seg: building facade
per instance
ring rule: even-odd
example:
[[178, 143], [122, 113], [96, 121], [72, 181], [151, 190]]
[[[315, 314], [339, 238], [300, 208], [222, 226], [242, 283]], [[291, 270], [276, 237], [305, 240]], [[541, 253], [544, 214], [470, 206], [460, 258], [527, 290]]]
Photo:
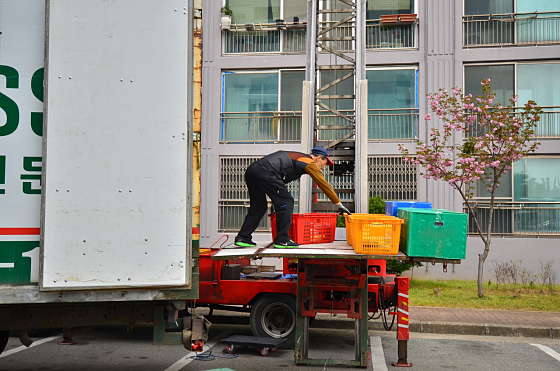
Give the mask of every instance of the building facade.
[[[446, 184], [422, 178], [417, 168], [403, 161], [396, 145], [401, 144], [414, 151], [416, 138], [425, 139], [429, 130], [437, 121], [426, 122], [422, 117], [429, 112], [425, 96], [442, 88], [463, 87], [467, 92], [478, 93], [481, 78], [491, 77], [499, 98], [518, 94], [521, 102], [532, 99], [545, 109], [535, 135], [541, 144], [537, 153], [519, 161], [503, 179], [495, 222], [495, 244], [487, 263], [487, 276], [492, 274], [492, 261], [520, 260], [527, 270], [538, 271], [540, 264], [555, 261], [557, 270], [560, 266], [560, 204], [560, 3], [541, 0], [463, 0], [368, 0], [366, 16], [366, 44], [365, 59], [368, 84], [368, 159], [368, 187], [370, 196], [379, 196], [385, 200], [415, 200], [432, 202], [434, 207], [460, 211], [464, 208], [461, 197]], [[277, 150], [310, 151], [302, 136], [309, 128], [302, 128], [302, 83], [305, 77], [307, 2], [302, 0], [225, 0], [203, 2], [203, 64], [201, 212], [201, 247], [209, 247], [223, 234], [235, 234], [242, 222], [248, 206], [248, 197], [243, 178], [244, 169], [255, 159]], [[477, 255], [482, 249], [477, 237], [470, 237], [467, 261], [442, 276], [448, 278], [475, 278]], [[327, 175], [344, 201], [352, 202], [353, 176], [348, 172], [340, 171]], [[321, 71], [318, 77], [323, 84], [340, 78], [342, 71], [333, 70]], [[269, 221], [264, 219], [254, 240], [270, 241]], [[475, 205], [483, 216], [488, 203], [484, 190], [479, 189]], [[327, 93], [342, 95], [353, 93], [350, 79]], [[297, 202], [308, 202], [309, 197], [302, 197], [298, 182], [289, 186]], [[344, 3], [333, 0], [319, 0], [319, 8], [326, 10]], [[442, 275], [429, 266], [418, 269], [414, 274], [437, 276]], [[340, 111], [354, 109], [340, 100], [335, 108]], [[339, 43], [349, 43], [350, 31], [341, 33]], [[345, 134], [333, 129], [326, 134], [334, 139]], [[335, 23], [340, 20], [325, 11], [326, 21]], [[329, 64], [328, 56], [319, 54], [320, 64]], [[324, 196], [318, 194], [315, 200], [324, 201]], [[340, 170], [346, 164], [338, 163]]]

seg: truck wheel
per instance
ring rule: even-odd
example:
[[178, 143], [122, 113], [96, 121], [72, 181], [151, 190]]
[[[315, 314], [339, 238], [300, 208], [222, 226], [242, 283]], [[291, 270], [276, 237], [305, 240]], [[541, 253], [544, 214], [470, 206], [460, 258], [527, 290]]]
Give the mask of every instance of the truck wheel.
[[1, 354], [4, 350], [6, 346], [9, 339], [9, 331], [0, 331], [0, 352]]
[[295, 298], [291, 296], [273, 295], [263, 295], [254, 304], [251, 309], [250, 324], [252, 332], [255, 336], [278, 338], [288, 338], [287, 344], [291, 347], [294, 345], [296, 313], [295, 308]]

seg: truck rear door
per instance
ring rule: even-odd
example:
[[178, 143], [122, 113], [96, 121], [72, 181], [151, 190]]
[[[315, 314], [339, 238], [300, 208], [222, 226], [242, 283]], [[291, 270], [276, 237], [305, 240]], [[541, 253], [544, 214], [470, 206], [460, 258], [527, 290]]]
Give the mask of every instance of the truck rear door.
[[43, 186], [41, 224], [41, 290], [128, 288], [187, 287], [191, 284], [190, 102], [191, 94], [191, 21], [187, 0], [49, 0], [46, 11], [47, 31], [45, 77], [45, 120], [43, 150]]

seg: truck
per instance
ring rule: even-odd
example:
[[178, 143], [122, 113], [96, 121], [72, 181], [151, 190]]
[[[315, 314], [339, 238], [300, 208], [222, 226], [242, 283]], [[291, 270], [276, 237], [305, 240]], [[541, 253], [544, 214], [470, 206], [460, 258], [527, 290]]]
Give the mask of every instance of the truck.
[[190, 0], [46, 0], [0, 0], [0, 352], [5, 346], [9, 333], [16, 334], [26, 346], [30, 343], [29, 331], [38, 328], [69, 328], [88, 325], [154, 323], [154, 340], [160, 343], [183, 342], [187, 347], [204, 336], [204, 322], [199, 318], [176, 318], [188, 301], [198, 297], [198, 246], [191, 240], [192, 34], [192, 9]]
[[[207, 322], [189, 313], [189, 308], [199, 306], [250, 313], [250, 325], [254, 335], [278, 338], [294, 336], [297, 283], [294, 262], [284, 258], [281, 279], [242, 276], [241, 270], [252, 269], [250, 257], [215, 260], [216, 249], [200, 251], [191, 234], [192, 120], [192, 8], [190, 0], [114, 0], [110, 2], [102, 0], [0, 0], [0, 353], [5, 346], [10, 333], [19, 336], [24, 344], [30, 344], [29, 331], [40, 328], [69, 328], [92, 325], [153, 323], [155, 343], [182, 343], [190, 349], [206, 336]], [[368, 263], [369, 283], [368, 312], [382, 314], [395, 305], [394, 276], [386, 274], [384, 259]], [[344, 306], [345, 291], [325, 288], [319, 301], [326, 307]]]

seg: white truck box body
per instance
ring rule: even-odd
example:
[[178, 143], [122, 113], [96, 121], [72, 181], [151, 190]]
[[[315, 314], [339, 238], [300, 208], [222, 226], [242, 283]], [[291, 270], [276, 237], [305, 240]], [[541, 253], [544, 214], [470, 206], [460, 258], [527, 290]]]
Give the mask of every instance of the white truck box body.
[[[187, 0], [37, 0], [0, 0], [0, 189], [4, 189], [0, 196], [0, 304], [60, 301], [162, 300], [168, 297], [162, 290], [168, 288], [188, 290], [192, 286], [191, 227], [190, 147], [191, 131], [190, 111], [191, 79], [191, 19]], [[41, 69], [45, 65], [44, 132], [36, 125], [42, 113]], [[38, 245], [39, 226], [41, 236], [40, 255]], [[17, 76], [3, 73], [16, 70]], [[40, 285], [28, 285], [38, 280]], [[14, 116], [14, 105], [19, 112]]]

